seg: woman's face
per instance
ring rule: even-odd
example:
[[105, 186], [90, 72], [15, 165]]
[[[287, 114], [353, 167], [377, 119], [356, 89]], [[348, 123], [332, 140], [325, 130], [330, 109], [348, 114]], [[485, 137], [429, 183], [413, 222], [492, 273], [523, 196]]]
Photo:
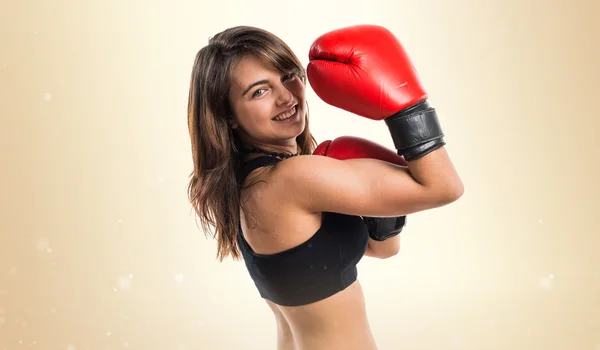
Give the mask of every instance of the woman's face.
[[288, 150], [295, 154], [297, 145], [295, 138], [304, 131], [306, 120], [305, 85], [296, 74], [288, 73], [280, 73], [268, 67], [255, 57], [249, 56], [240, 61], [234, 68], [229, 98], [233, 111], [233, 126], [244, 143], [266, 149], [273, 149]]

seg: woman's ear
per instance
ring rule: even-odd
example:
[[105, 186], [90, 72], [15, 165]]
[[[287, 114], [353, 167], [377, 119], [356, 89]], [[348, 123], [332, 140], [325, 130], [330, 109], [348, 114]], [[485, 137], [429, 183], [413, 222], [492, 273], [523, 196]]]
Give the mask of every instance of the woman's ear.
[[233, 117], [229, 117], [228, 120], [228, 124], [230, 128], [235, 129], [239, 126], [238, 125], [235, 121]]

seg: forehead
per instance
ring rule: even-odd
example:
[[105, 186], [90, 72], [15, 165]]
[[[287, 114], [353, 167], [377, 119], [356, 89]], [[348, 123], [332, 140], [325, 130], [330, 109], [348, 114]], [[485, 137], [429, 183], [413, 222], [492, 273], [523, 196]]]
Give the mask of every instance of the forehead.
[[237, 89], [243, 89], [252, 83], [259, 80], [268, 79], [272, 76], [281, 74], [276, 70], [267, 64], [254, 56], [247, 56], [243, 58], [233, 67], [231, 76], [232, 88]]

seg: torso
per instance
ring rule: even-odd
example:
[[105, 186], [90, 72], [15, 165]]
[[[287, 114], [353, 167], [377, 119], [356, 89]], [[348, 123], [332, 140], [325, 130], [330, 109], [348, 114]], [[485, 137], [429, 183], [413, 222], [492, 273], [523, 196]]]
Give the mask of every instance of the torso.
[[[355, 281], [347, 288], [325, 299], [305, 305], [297, 306], [282, 306], [266, 300], [276, 319], [278, 328], [278, 350], [288, 350], [353, 349], [368, 350], [377, 349], [368, 323], [363, 293], [359, 282]], [[308, 240], [321, 227], [322, 213], [307, 212], [294, 205], [293, 199], [271, 190], [269, 184], [273, 181], [270, 167], [258, 169], [251, 173], [244, 183], [263, 181], [242, 192], [246, 213], [240, 210], [242, 231], [245, 239], [257, 254], [274, 254], [294, 247]]]

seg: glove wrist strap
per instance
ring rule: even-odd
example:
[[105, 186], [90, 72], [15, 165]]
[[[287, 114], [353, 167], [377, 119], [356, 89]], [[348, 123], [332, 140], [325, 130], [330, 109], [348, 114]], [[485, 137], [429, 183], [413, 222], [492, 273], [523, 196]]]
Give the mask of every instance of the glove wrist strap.
[[398, 153], [404, 157], [406, 161], [411, 161], [419, 158], [445, 145], [444, 136], [437, 114], [434, 108], [430, 107], [427, 101], [423, 101], [411, 107], [397, 113], [386, 119], [385, 122], [389, 130]]
[[397, 217], [385, 217], [381, 218], [367, 217], [363, 217], [364, 222], [367, 226], [370, 238], [376, 241], [384, 241], [392, 237], [396, 236], [400, 234], [404, 228], [406, 224], [406, 216], [401, 216]]

